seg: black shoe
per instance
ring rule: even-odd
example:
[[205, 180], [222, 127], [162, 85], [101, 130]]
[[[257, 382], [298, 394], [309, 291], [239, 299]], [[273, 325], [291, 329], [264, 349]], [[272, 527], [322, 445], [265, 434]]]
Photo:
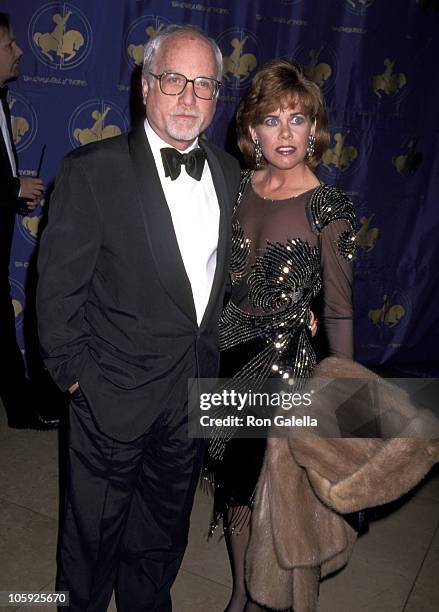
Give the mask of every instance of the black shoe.
[[42, 417], [41, 415], [35, 413], [28, 415], [8, 415], [8, 427], [15, 429], [29, 429], [41, 431], [45, 431], [57, 429], [59, 425], [59, 419]]

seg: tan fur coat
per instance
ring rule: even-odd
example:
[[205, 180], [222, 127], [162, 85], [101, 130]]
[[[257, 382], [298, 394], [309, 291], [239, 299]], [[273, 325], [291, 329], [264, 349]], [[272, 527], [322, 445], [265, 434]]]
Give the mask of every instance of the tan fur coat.
[[[346, 565], [352, 551], [357, 535], [341, 515], [395, 500], [416, 485], [439, 459], [438, 425], [433, 416], [427, 413], [420, 415], [403, 391], [389, 385], [380, 388], [378, 404], [387, 415], [382, 421], [381, 436], [390, 419], [392, 432], [398, 426], [402, 432], [398, 438], [345, 438], [297, 437], [269, 438], [263, 468], [259, 479], [252, 521], [252, 533], [246, 559], [246, 580], [251, 597], [259, 604], [275, 610], [286, 610], [291, 608], [296, 612], [315, 612], [317, 605], [319, 579]], [[315, 369], [314, 377], [377, 379], [373, 373], [353, 361], [331, 357], [326, 359]]]

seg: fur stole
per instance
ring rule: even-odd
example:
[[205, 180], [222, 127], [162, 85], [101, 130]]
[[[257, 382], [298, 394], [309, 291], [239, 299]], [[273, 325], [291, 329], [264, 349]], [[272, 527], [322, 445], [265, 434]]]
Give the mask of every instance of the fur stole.
[[[318, 585], [320, 579], [344, 566], [348, 562], [357, 534], [343, 518], [343, 514], [390, 502], [405, 494], [422, 479], [439, 459], [439, 433], [437, 421], [426, 411], [421, 416], [402, 390], [386, 383], [380, 386], [376, 406], [384, 417], [380, 420], [381, 438], [346, 438], [307, 436], [269, 438], [263, 468], [259, 479], [252, 519], [250, 541], [246, 557], [246, 580], [251, 597], [259, 604], [275, 610], [287, 610], [291, 608], [296, 612], [313, 612], [317, 609]], [[350, 360], [330, 356], [315, 368], [313, 377], [379, 379], [371, 371]], [[400, 437], [386, 437], [386, 427], [394, 432], [399, 427]], [[330, 422], [335, 415], [330, 413], [333, 408], [330, 404], [324, 408]]]

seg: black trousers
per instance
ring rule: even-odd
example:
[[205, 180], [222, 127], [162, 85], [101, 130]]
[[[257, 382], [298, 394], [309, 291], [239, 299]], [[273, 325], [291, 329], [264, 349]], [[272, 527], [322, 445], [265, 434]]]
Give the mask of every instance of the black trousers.
[[15, 219], [15, 212], [6, 208], [0, 208], [0, 355], [2, 366], [0, 377], [0, 395], [9, 414], [26, 410], [24, 393], [26, 381], [24, 360], [17, 342], [15, 324], [15, 315], [11, 297], [11, 289], [9, 279], [9, 264]]
[[84, 396], [79, 389], [71, 398], [66, 507], [60, 545], [57, 589], [70, 591], [70, 610], [91, 612], [106, 611], [114, 588], [119, 612], [168, 612], [172, 610], [170, 590], [180, 566], [187, 543], [189, 519], [202, 462], [205, 441], [187, 438], [187, 406], [173, 407], [163, 413], [143, 436], [130, 443], [122, 443], [108, 438], [97, 429]]

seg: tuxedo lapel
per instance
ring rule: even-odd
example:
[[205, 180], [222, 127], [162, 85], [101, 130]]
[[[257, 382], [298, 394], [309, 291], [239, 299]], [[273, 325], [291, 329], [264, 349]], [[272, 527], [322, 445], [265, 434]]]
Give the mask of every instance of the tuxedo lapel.
[[190, 284], [178, 246], [170, 212], [163, 191], [153, 156], [146, 137], [143, 124], [139, 124], [129, 135], [129, 148], [136, 181], [141, 212], [145, 229], [158, 274], [165, 290], [171, 298], [196, 325], [196, 313]]
[[200, 145], [205, 149], [220, 209], [219, 237], [218, 241], [216, 267], [214, 278], [208, 303], [201, 323], [201, 327], [208, 322], [212, 314], [218, 305], [218, 301], [222, 295], [225, 281], [228, 272], [230, 252], [231, 228], [231, 211], [232, 207], [229, 198], [226, 182], [226, 178], [218, 159], [209, 146], [208, 142], [200, 139]]
[[[7, 128], [9, 136], [12, 152], [14, 159], [16, 168], [18, 168], [18, 157], [13, 138], [13, 134], [11, 116], [10, 109], [7, 101], [6, 96], [1, 98], [1, 102], [6, 121]], [[3, 153], [10, 164], [9, 157], [7, 150], [6, 144], [3, 137], [2, 131], [0, 129], [0, 138], [1, 142], [0, 144]]]
[[0, 155], [3, 159], [3, 163], [6, 168], [7, 166], [10, 170], [10, 174], [12, 175], [12, 170], [10, 164], [10, 162], [7, 150], [2, 131], [0, 130]]

